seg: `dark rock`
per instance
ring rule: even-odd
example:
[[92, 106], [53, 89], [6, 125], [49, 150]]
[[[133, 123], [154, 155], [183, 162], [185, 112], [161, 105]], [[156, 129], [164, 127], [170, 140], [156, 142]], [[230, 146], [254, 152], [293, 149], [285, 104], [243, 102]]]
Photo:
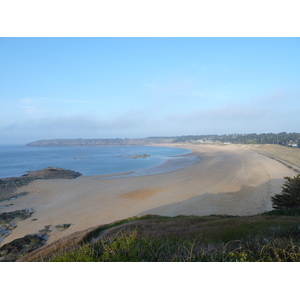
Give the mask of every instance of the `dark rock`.
[[64, 230], [68, 229], [71, 225], [72, 224], [61, 224], [54, 226], [60, 230]]
[[17, 227], [15, 224], [11, 223], [13, 220], [15, 221], [19, 219], [20, 220], [24, 220], [30, 217], [33, 213], [33, 211], [31, 210], [20, 210], [16, 211], [10, 212], [5, 212], [0, 214], [0, 237], [5, 237], [9, 235], [13, 229]]
[[8, 226], [4, 226], [0, 227], [0, 237], [5, 237], [9, 235], [11, 231], [6, 227]]
[[40, 179], [72, 179], [78, 177], [82, 175], [81, 173], [70, 170], [60, 168], [48, 167], [42, 170], [34, 171], [29, 172], [28, 175], [29, 178]]
[[43, 235], [48, 235], [46, 234], [51, 232], [50, 228], [51, 226], [52, 225], [48, 225], [44, 227], [44, 229], [39, 230], [39, 233]]
[[28, 194], [24, 192], [23, 193], [15, 194], [15, 190], [19, 187], [27, 185], [34, 180], [41, 179], [72, 179], [78, 177], [82, 175], [81, 173], [70, 170], [59, 168], [48, 167], [42, 170], [32, 171], [19, 177], [4, 178], [0, 180], [0, 202], [6, 200], [8, 201]]
[[15, 219], [19, 219], [24, 220], [28, 218], [32, 215], [34, 211], [29, 209], [27, 210], [19, 210], [11, 212], [5, 212], [0, 214], [0, 224], [3, 224], [8, 223]]
[[46, 241], [45, 237], [34, 234], [30, 234], [25, 236], [21, 238], [16, 239], [11, 242], [4, 245], [0, 248], [0, 261], [7, 262], [11, 262], [15, 261], [19, 258], [28, 253], [44, 245]]
[[5, 178], [1, 180], [0, 181], [0, 201], [9, 200], [7, 201], [14, 199], [14, 197], [19, 197], [25, 195], [25, 193], [15, 194], [14, 193], [17, 188], [26, 185], [32, 181], [34, 180], [34, 178], [12, 177], [10, 178]]
[[13, 224], [9, 224], [7, 227], [8, 230], [12, 230], [16, 228], [17, 226]]

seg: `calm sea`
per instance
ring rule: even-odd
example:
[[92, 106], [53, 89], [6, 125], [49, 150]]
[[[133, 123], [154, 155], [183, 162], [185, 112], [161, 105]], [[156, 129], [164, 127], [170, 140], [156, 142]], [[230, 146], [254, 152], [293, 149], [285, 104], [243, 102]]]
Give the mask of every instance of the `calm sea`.
[[[85, 176], [92, 175], [102, 175], [129, 172], [135, 172], [130, 176], [137, 176], [167, 172], [183, 168], [193, 164], [200, 159], [196, 156], [178, 156], [190, 153], [190, 150], [178, 148], [137, 146], [118, 146], [96, 147], [34, 147], [12, 146], [0, 146], [0, 178], [13, 177], [21, 176], [29, 171], [39, 170], [49, 166], [73, 170], [81, 173]], [[137, 158], [128, 158], [125, 156], [139, 155], [144, 154], [150, 155], [149, 157]]]

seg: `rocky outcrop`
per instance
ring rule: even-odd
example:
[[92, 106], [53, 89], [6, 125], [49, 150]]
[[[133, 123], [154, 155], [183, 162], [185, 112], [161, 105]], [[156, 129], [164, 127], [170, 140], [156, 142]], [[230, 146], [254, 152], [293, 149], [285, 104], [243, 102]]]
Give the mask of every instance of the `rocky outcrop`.
[[51, 232], [51, 225], [45, 225], [43, 229], [39, 230], [39, 234], [46, 235]]
[[31, 252], [36, 249], [40, 248], [42, 246], [46, 243], [46, 237], [42, 235], [32, 234], [25, 236], [21, 238], [16, 239], [11, 242], [4, 245], [0, 248], [0, 261], [7, 262], [11, 262], [15, 261], [26, 254]]
[[32, 171], [27, 174], [23, 175], [22, 178], [26, 177], [29, 178], [33, 178], [34, 180], [39, 179], [73, 179], [82, 175], [81, 173], [70, 170], [60, 168], [48, 167], [42, 170]]
[[26, 177], [28, 178], [22, 177], [12, 177], [10, 178], [6, 178], [0, 179], [0, 202], [6, 200], [11, 200], [11, 198], [20, 196], [24, 195], [24, 193], [18, 194], [14, 194], [14, 191], [19, 187], [26, 185], [32, 181], [34, 180], [34, 178]]
[[5, 212], [0, 214], [0, 224], [1, 224], [5, 223], [10, 222], [15, 219], [18, 218], [22, 220], [24, 220], [30, 217], [33, 213], [33, 211], [29, 209], [27, 210], [19, 210], [11, 212]]
[[13, 229], [17, 227], [15, 223], [13, 222], [20, 220], [24, 220], [30, 217], [33, 213], [33, 211], [31, 210], [18, 210], [16, 211], [0, 213], [0, 237], [5, 237], [9, 235]]
[[0, 202], [6, 200], [11, 200], [18, 197], [25, 195], [27, 193], [21, 193], [15, 194], [15, 190], [19, 187], [29, 184], [31, 181], [39, 179], [73, 179], [77, 177], [82, 175], [81, 173], [70, 170], [60, 168], [48, 167], [46, 169], [28, 172], [28, 174], [23, 175], [19, 177], [15, 177], [0, 179]]
[[[11, 242], [4, 245], [0, 248], [0, 261], [11, 262], [15, 261], [21, 258], [25, 255], [45, 245], [48, 238], [54, 226], [52, 225], [47, 225], [43, 227], [45, 228], [39, 230], [37, 234], [30, 234], [25, 236], [21, 238], [16, 239]], [[15, 217], [22, 219], [29, 217], [32, 213], [28, 214], [28, 212], [22, 211], [17, 211], [10, 213], [5, 213], [0, 215], [0, 222], [2, 215], [2, 219], [6, 221], [11, 220]], [[69, 228], [72, 224], [59, 224], [54, 227], [59, 230], [65, 230]], [[11, 231], [17, 226], [13, 225], [12, 224]], [[31, 220], [36, 220], [35, 218]]]
[[[14, 194], [15, 190], [19, 187], [26, 185], [32, 181], [38, 179], [73, 179], [83, 174], [71, 170], [67, 170], [59, 168], [48, 167], [42, 170], [34, 171], [19, 177], [5, 178], [0, 180], [0, 201], [8, 201], [27, 193]], [[44, 245], [48, 236], [51, 231], [51, 225], [47, 225], [36, 234], [30, 234], [4, 245], [0, 249], [0, 261], [14, 261], [36, 249]], [[15, 222], [29, 218], [33, 214], [33, 210], [27, 209], [29, 210], [22, 210], [0, 213], [0, 238], [2, 239], [8, 236], [17, 226]], [[72, 224], [59, 224], [54, 227], [60, 230], [67, 230]], [[36, 219], [32, 219], [34, 222]]]
[[57, 227], [57, 229], [62, 231], [63, 230], [69, 229], [68, 228], [72, 225], [70, 224], [59, 224], [55, 226], [56, 229]]

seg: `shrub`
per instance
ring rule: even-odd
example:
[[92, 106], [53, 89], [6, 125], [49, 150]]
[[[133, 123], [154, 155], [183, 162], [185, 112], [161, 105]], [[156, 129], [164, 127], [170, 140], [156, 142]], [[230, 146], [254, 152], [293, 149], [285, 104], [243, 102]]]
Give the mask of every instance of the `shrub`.
[[286, 180], [282, 187], [282, 193], [280, 194], [276, 194], [275, 196], [271, 197], [272, 199], [272, 205], [274, 209], [296, 209], [300, 208], [300, 174], [299, 174], [293, 178], [289, 177], [284, 177]]

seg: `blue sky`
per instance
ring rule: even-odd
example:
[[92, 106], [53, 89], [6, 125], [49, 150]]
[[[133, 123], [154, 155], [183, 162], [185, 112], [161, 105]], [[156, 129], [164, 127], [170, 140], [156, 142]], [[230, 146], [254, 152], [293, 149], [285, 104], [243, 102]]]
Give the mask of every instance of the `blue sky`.
[[25, 143], [40, 139], [63, 138], [130, 138], [154, 136], [173, 136], [195, 134], [210, 134], [280, 132], [300, 132], [300, 38], [187, 38], [106, 38], [0, 38], [0, 144], [11, 143]]

